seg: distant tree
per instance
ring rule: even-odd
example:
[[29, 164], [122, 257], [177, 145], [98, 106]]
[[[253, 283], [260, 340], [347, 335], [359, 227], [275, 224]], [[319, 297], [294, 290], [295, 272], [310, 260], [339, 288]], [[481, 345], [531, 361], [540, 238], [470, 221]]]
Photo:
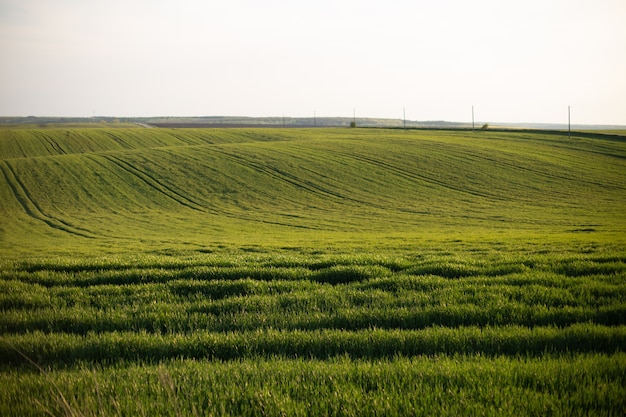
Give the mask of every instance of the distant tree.
[[489, 126], [489, 125], [490, 124], [486, 123], [482, 125], [481, 130], [488, 130]]
[[351, 121], [350, 124], [350, 128], [356, 128], [356, 123], [355, 121]]

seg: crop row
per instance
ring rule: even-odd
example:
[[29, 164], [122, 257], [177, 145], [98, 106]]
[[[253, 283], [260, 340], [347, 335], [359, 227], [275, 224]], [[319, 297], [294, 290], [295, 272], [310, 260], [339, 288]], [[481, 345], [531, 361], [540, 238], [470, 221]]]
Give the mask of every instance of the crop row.
[[325, 329], [355, 330], [373, 328], [398, 329], [420, 329], [435, 325], [451, 327], [466, 326], [498, 326], [511, 324], [530, 327], [551, 325], [562, 327], [586, 322], [612, 326], [626, 326], [626, 307], [623, 303], [600, 307], [570, 307], [552, 308], [541, 305], [526, 305], [510, 302], [503, 304], [494, 303], [486, 306], [467, 304], [416, 306], [334, 306], [335, 301], [294, 296], [274, 298], [264, 296], [244, 298], [239, 297], [223, 302], [166, 303], [131, 306], [120, 305], [117, 309], [100, 309], [85, 307], [72, 307], [59, 310], [55, 309], [25, 310], [4, 312], [0, 318], [1, 333], [17, 333], [37, 331], [85, 334], [92, 332], [125, 331], [144, 331], [154, 333], [190, 332], [198, 330], [217, 332], [242, 331], [260, 329], [306, 330]]
[[[594, 253], [593, 248], [581, 248], [574, 245], [558, 245], [545, 248], [535, 248], [535, 253], [531, 252], [532, 247], [504, 247], [497, 251], [490, 247], [484, 254], [474, 248], [477, 253], [473, 255], [442, 252], [441, 247], [407, 255], [361, 254], [349, 253], [336, 255], [326, 254], [304, 255], [259, 254], [249, 255], [210, 255], [187, 258], [150, 256], [101, 258], [58, 258], [7, 263], [0, 268], [0, 278], [6, 276], [23, 276], [25, 280], [46, 285], [75, 285], [126, 284], [152, 279], [157, 282], [179, 278], [206, 279], [220, 278], [229, 279], [252, 278], [261, 280], [288, 279], [304, 279], [342, 283], [341, 274], [352, 275], [353, 280], [363, 279], [400, 272], [411, 275], [434, 275], [446, 278], [485, 276], [493, 277], [528, 271], [552, 272], [570, 277], [604, 274], [626, 273], [626, 258], [623, 245], [605, 245], [599, 253]], [[585, 249], [590, 254], [585, 254], [580, 251]]]
[[[509, 266], [509, 272], [501, 275], [475, 274], [451, 278], [424, 267], [395, 272], [385, 267], [376, 265], [337, 266], [316, 270], [301, 268], [263, 267], [196, 267], [176, 269], [159, 269], [143, 268], [73, 272], [37, 271], [33, 272], [17, 271], [0, 271], [0, 288], [6, 289], [4, 296], [0, 298], [0, 310], [12, 304], [29, 303], [18, 299], [28, 293], [28, 298], [34, 300], [38, 297], [50, 298], [58, 294], [72, 299], [72, 291], [85, 292], [81, 295], [110, 295], [129, 294], [124, 288], [132, 288], [142, 293], [149, 291], [167, 291], [179, 296], [189, 297], [196, 294], [213, 299], [217, 299], [240, 295], [252, 295], [273, 294], [315, 288], [329, 288], [328, 284], [361, 289], [376, 289], [395, 292], [404, 290], [429, 291], [445, 288], [460, 288], [508, 286], [513, 287], [530, 287], [533, 297], [543, 298], [540, 293], [533, 293], [533, 286], [545, 286], [549, 299], [552, 288], [573, 291], [575, 297], [587, 291], [595, 292], [587, 295], [594, 297], [608, 295], [624, 297], [626, 290], [622, 279], [626, 274], [626, 263], [620, 262], [604, 265], [604, 273], [596, 272], [589, 274], [567, 275], [557, 272], [529, 268], [523, 265]], [[41, 299], [40, 303], [45, 306], [51, 302]]]
[[379, 358], [400, 356], [455, 354], [508, 355], [542, 355], [550, 353], [575, 353], [594, 352], [611, 354], [622, 351], [626, 345], [626, 326], [610, 327], [588, 324], [578, 324], [566, 328], [505, 326], [499, 327], [462, 327], [458, 328], [432, 327], [420, 330], [371, 329], [356, 331], [328, 330], [304, 331], [261, 330], [246, 332], [216, 333], [199, 331], [185, 334], [154, 334], [142, 332], [112, 332], [83, 335], [35, 332], [19, 335], [4, 335], [1, 350], [2, 363], [9, 364], [27, 363], [28, 359], [40, 364], [72, 364], [83, 361], [94, 362], [107, 362], [123, 360], [155, 361], [178, 357], [228, 360], [264, 356], [276, 356], [314, 358], [326, 358], [344, 355], [356, 358]]
[[[208, 300], [214, 302], [230, 298], [240, 297], [237, 302], [261, 300], [263, 296], [271, 297], [278, 304], [294, 303], [289, 297], [299, 300], [308, 307], [321, 302], [338, 307], [365, 305], [371, 307], [390, 306], [394, 307], [466, 304], [488, 305], [494, 303], [517, 302], [528, 305], [544, 305], [550, 307], [605, 306], [626, 301], [626, 288], [623, 284], [623, 275], [568, 278], [545, 274], [518, 274], [496, 278], [482, 277], [453, 280], [432, 276], [413, 276], [398, 274], [393, 276], [378, 278], [337, 286], [305, 280], [291, 281], [260, 281], [248, 278], [234, 280], [226, 279], [204, 280], [177, 279], [167, 282], [120, 285], [80, 286], [62, 286], [48, 287], [19, 280], [0, 280], [0, 310], [6, 311], [10, 310], [83, 306], [102, 308], [123, 304], [164, 303], [188, 303]], [[221, 301], [228, 304], [236, 301]]]
[[[498, 277], [478, 277], [451, 279], [433, 276], [412, 276], [387, 270], [378, 277], [338, 285], [295, 279], [300, 269], [267, 268], [254, 270], [276, 277], [289, 275], [289, 280], [223, 279], [230, 271], [222, 271], [221, 279], [163, 279], [171, 276], [167, 271], [143, 271], [146, 283], [121, 285], [65, 286], [45, 286], [8, 276], [0, 282], [0, 332], [44, 331], [86, 333], [91, 331], [142, 330], [153, 332], [185, 332], [200, 329], [215, 331], [238, 331], [259, 328], [310, 329], [322, 328], [359, 329], [372, 327], [418, 329], [434, 325], [456, 326], [467, 325], [479, 326], [513, 324], [529, 326], [542, 325], [566, 326], [579, 322], [591, 322], [607, 325], [626, 325], [626, 288], [623, 284], [623, 274], [569, 277], [535, 271]], [[376, 275], [383, 267], [363, 267], [328, 268], [343, 275], [348, 272]], [[111, 276], [109, 271], [76, 273], [86, 279]], [[38, 272], [43, 278], [60, 274]], [[78, 283], [78, 277], [72, 274], [72, 282]], [[129, 270], [120, 273], [136, 274]]]

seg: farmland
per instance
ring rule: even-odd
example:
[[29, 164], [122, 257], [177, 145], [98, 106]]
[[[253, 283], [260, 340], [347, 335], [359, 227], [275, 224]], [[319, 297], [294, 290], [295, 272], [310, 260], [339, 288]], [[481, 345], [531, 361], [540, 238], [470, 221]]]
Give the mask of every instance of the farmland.
[[359, 129], [146, 129], [134, 127], [25, 127], [0, 129], [0, 415], [457, 415], [622, 415], [626, 402], [626, 140], [613, 134], [531, 132]]

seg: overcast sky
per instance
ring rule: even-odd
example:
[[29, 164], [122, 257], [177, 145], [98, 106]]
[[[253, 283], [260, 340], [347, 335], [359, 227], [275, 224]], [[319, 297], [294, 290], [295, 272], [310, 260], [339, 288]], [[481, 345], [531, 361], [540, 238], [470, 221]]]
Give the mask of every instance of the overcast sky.
[[477, 122], [567, 122], [567, 105], [571, 105], [573, 123], [626, 124], [626, 0], [333, 0], [172, 0], [0, 0], [0, 116], [188, 116], [221, 115], [260, 116], [346, 116], [381, 117], [401, 118], [405, 107], [408, 120], [471, 121], [471, 108], [474, 104]]

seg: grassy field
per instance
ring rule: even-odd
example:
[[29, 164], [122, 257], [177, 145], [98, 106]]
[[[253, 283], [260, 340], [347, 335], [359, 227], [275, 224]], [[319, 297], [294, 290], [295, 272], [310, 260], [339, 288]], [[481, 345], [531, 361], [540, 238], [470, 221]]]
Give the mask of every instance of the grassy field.
[[0, 128], [0, 415], [623, 415], [626, 401], [626, 139], [596, 133], [496, 132], [344, 129], [147, 129], [119, 126]]

